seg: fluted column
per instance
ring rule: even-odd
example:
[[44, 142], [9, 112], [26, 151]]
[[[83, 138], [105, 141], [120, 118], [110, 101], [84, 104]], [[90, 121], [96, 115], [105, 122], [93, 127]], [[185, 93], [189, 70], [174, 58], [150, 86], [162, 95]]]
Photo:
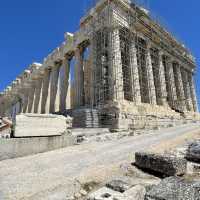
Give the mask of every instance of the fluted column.
[[24, 88], [22, 92], [21, 90], [22, 102], [22, 113], [26, 113], [28, 110], [28, 89]]
[[177, 80], [176, 81], [177, 85], [178, 103], [179, 107], [182, 111], [186, 111], [187, 109], [186, 110], [185, 98], [184, 93], [183, 82], [181, 72], [181, 68], [179, 64], [178, 63], [175, 67], [176, 69], [175, 71]]
[[83, 54], [82, 49], [78, 48], [77, 48], [75, 52], [75, 61], [76, 59], [75, 68], [75, 107], [78, 108], [79, 108], [79, 107], [84, 105], [84, 79], [83, 62]]
[[147, 44], [147, 51], [146, 62], [147, 74], [148, 90], [149, 103], [152, 104], [156, 105], [157, 104], [156, 97], [155, 87], [154, 78], [153, 69], [151, 57], [150, 48], [150, 44]]
[[3, 98], [1, 97], [1, 93], [0, 96], [0, 116], [2, 116], [3, 110], [3, 101], [2, 103]]
[[54, 113], [54, 112], [58, 111], [56, 107], [57, 99], [56, 100], [58, 93], [58, 87], [59, 89], [58, 83], [59, 75], [60, 67], [60, 63], [56, 63], [54, 67], [52, 67], [51, 76], [51, 80], [50, 89], [51, 87], [50, 96], [50, 113]]
[[35, 87], [34, 83], [31, 83], [31, 85], [29, 89], [29, 90], [28, 94], [29, 92], [28, 97], [28, 113], [32, 113], [33, 109], [34, 96], [35, 92]]
[[19, 109], [19, 113], [22, 113], [23, 111], [23, 98], [22, 93], [21, 95], [19, 91], [18, 90], [19, 102], [19, 106], [20, 104]]
[[182, 73], [182, 77], [184, 90], [185, 97], [185, 101], [187, 108], [188, 111], [193, 111], [193, 106], [191, 96], [190, 86], [189, 84], [188, 73], [187, 71], [183, 69], [181, 72]]
[[165, 70], [163, 62], [163, 52], [161, 51], [159, 51], [159, 78], [158, 76], [159, 83], [160, 95], [160, 99], [161, 105], [167, 105], [167, 94], [166, 83], [165, 74]]
[[42, 88], [42, 93], [41, 108], [41, 112], [42, 114], [49, 113], [49, 109], [50, 95], [50, 77], [51, 71], [50, 69], [46, 69], [44, 73]]
[[90, 41], [90, 57], [89, 57], [91, 61], [91, 84], [92, 82], [91, 87], [91, 92], [90, 90], [91, 98], [91, 107], [93, 107], [96, 103], [96, 94], [95, 96], [97, 85], [96, 87], [95, 81], [95, 77], [97, 65], [96, 63], [97, 63], [96, 53], [97, 45], [96, 43], [98, 42], [95, 40], [95, 34], [93, 34], [89, 37], [91, 38]]
[[133, 100], [136, 104], [140, 104], [141, 102], [141, 94], [140, 89], [139, 74], [139, 70], [137, 60], [137, 51], [135, 45], [135, 41], [133, 40], [131, 41], [130, 50], [130, 60], [131, 76], [130, 74], [131, 78], [131, 83], [132, 87], [131, 90], [133, 91], [130, 91], [132, 95]]
[[62, 73], [62, 78], [60, 79], [61, 83], [60, 81], [60, 90], [61, 88], [60, 96], [60, 106], [59, 110], [62, 112], [64, 112], [66, 109], [67, 104], [66, 100], [67, 102], [67, 97], [69, 85], [69, 81], [70, 65], [70, 61], [68, 57], [65, 57], [63, 61], [62, 60], [62, 65], [61, 70], [63, 74]]
[[124, 100], [124, 92], [123, 81], [122, 62], [121, 54], [120, 39], [119, 31], [120, 30], [116, 29], [111, 33], [111, 45], [110, 43], [111, 49], [111, 67], [110, 71], [112, 79], [111, 82], [111, 86], [110, 91], [111, 99], [115, 101], [118, 100]]
[[5, 113], [5, 103], [3, 99], [2, 100], [2, 101], [0, 105], [0, 116], [3, 117]]
[[173, 65], [172, 61], [170, 57], [166, 57], [166, 72], [168, 80], [167, 79], [168, 87], [168, 97], [169, 103], [172, 108], [176, 108], [177, 104], [177, 98], [176, 87], [175, 82], [173, 69]]
[[42, 78], [39, 78], [37, 79], [35, 84], [36, 84], [35, 92], [34, 105], [34, 113], [40, 113], [40, 109], [39, 104], [41, 97], [42, 82]]
[[193, 75], [192, 73], [188, 73], [188, 78], [190, 89], [192, 101], [193, 107], [194, 112], [199, 112], [197, 99], [195, 87]]

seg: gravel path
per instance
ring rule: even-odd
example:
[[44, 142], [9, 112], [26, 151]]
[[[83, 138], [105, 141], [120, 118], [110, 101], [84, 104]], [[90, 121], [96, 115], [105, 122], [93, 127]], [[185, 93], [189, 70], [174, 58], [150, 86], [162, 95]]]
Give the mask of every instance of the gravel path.
[[132, 162], [133, 158], [134, 152], [138, 150], [148, 150], [151, 145], [155, 145], [165, 140], [169, 140], [191, 132], [200, 129], [199, 124], [191, 124], [187, 125], [183, 125], [178, 127], [155, 131], [147, 135], [143, 135], [125, 138], [115, 141], [102, 142], [102, 143], [95, 142], [87, 144], [84, 144], [54, 151], [16, 159], [1, 161], [0, 164], [0, 199], [9, 199], [13, 200], [18, 199], [35, 199], [61, 200], [66, 194], [65, 188], [70, 186], [70, 184], [74, 178], [78, 177], [89, 171], [100, 166], [107, 166], [119, 163], [123, 163], [125, 161]]

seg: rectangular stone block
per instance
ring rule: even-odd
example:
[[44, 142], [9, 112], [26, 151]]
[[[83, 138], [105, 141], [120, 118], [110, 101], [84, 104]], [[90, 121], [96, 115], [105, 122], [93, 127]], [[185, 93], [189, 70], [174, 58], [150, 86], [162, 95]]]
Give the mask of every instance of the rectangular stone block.
[[16, 122], [14, 134], [14, 137], [33, 137], [52, 136], [58, 136], [63, 134], [70, 125], [70, 122], [71, 118], [67, 118], [63, 116], [59, 115], [47, 114], [21, 114], [16, 116]]
[[136, 166], [140, 167], [140, 168], [148, 170], [153, 172], [158, 173], [158, 175], [166, 176], [181, 175], [185, 174], [186, 172], [187, 166], [187, 162], [186, 160], [182, 158], [178, 158], [174, 156], [161, 155], [150, 153], [139, 152], [135, 153], [135, 162]]
[[186, 159], [190, 161], [199, 163], [200, 165], [200, 140], [198, 141], [196, 141], [190, 144], [187, 150], [186, 155]]

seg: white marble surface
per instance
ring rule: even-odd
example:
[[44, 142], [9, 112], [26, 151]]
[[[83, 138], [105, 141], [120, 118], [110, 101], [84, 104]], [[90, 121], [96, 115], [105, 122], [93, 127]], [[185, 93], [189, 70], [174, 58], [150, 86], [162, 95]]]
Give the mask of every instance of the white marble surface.
[[50, 114], [21, 114], [16, 116], [16, 124], [14, 136], [17, 137], [28, 137], [45, 136], [49, 136], [62, 135], [67, 128], [67, 120], [69, 120], [69, 119], [63, 116]]

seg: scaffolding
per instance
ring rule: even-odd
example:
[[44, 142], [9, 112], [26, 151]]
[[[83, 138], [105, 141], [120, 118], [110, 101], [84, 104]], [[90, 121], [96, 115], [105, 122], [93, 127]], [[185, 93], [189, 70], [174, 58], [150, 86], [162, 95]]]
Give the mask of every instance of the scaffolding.
[[[166, 85], [167, 96], [166, 97], [168, 103], [173, 110], [182, 111], [181, 107], [177, 107], [182, 101], [186, 101], [186, 99], [176, 99], [176, 102], [171, 102], [176, 98], [169, 95], [172, 91], [170, 87], [170, 80], [167, 74], [169, 61], [167, 57], [159, 55], [159, 49], [163, 50], [169, 54], [176, 57], [184, 62], [188, 62], [188, 60], [181, 55], [183, 51], [187, 51], [163, 28], [156, 22], [152, 20], [148, 12], [140, 7], [142, 2], [144, 7], [144, 1], [132, 1], [131, 5], [131, 9], [122, 10], [119, 6], [115, 6], [112, 2], [114, 1], [106, 0], [104, 7], [99, 8], [98, 13], [93, 16], [89, 25], [91, 29], [90, 33], [91, 59], [92, 61], [91, 66], [91, 78], [90, 82], [94, 84], [90, 86], [90, 92], [91, 96], [90, 103], [91, 108], [102, 108], [106, 103], [115, 99], [115, 95], [117, 92], [117, 100], [120, 101], [123, 99], [134, 102], [134, 97], [138, 91], [132, 89], [134, 82], [135, 82], [131, 65], [131, 59], [130, 52], [132, 47], [131, 44], [134, 40], [135, 47], [137, 52], [136, 57], [139, 72], [139, 79], [141, 98], [141, 103], [150, 103], [151, 94], [149, 92], [149, 86], [148, 84], [149, 74], [147, 70], [147, 61], [148, 53], [150, 53], [154, 85], [154, 91], [156, 95], [156, 101], [157, 105], [162, 105], [161, 97], [161, 85], [160, 81], [161, 73], [159, 69], [160, 59], [162, 59], [162, 63], [165, 71], [164, 77]], [[179, 86], [177, 84], [176, 70], [175, 63], [173, 63], [173, 69], [175, 82], [175, 86], [177, 91], [177, 96], [180, 96]], [[146, 38], [155, 45], [149, 49]], [[93, 0], [90, 6], [95, 6], [98, 0]], [[188, 80], [184, 77], [184, 73], [180, 73], [184, 80]], [[185, 98], [188, 94], [188, 91], [184, 90]], [[104, 114], [102, 114], [102, 119], [106, 121]], [[118, 30], [118, 34], [114, 34], [115, 30]], [[110, 116], [111, 119], [116, 118], [116, 116]], [[120, 71], [118, 64], [122, 66]], [[117, 64], [113, 62], [117, 60]], [[174, 47], [177, 52], [174, 52]], [[183, 84], [185, 87], [186, 83]]]

